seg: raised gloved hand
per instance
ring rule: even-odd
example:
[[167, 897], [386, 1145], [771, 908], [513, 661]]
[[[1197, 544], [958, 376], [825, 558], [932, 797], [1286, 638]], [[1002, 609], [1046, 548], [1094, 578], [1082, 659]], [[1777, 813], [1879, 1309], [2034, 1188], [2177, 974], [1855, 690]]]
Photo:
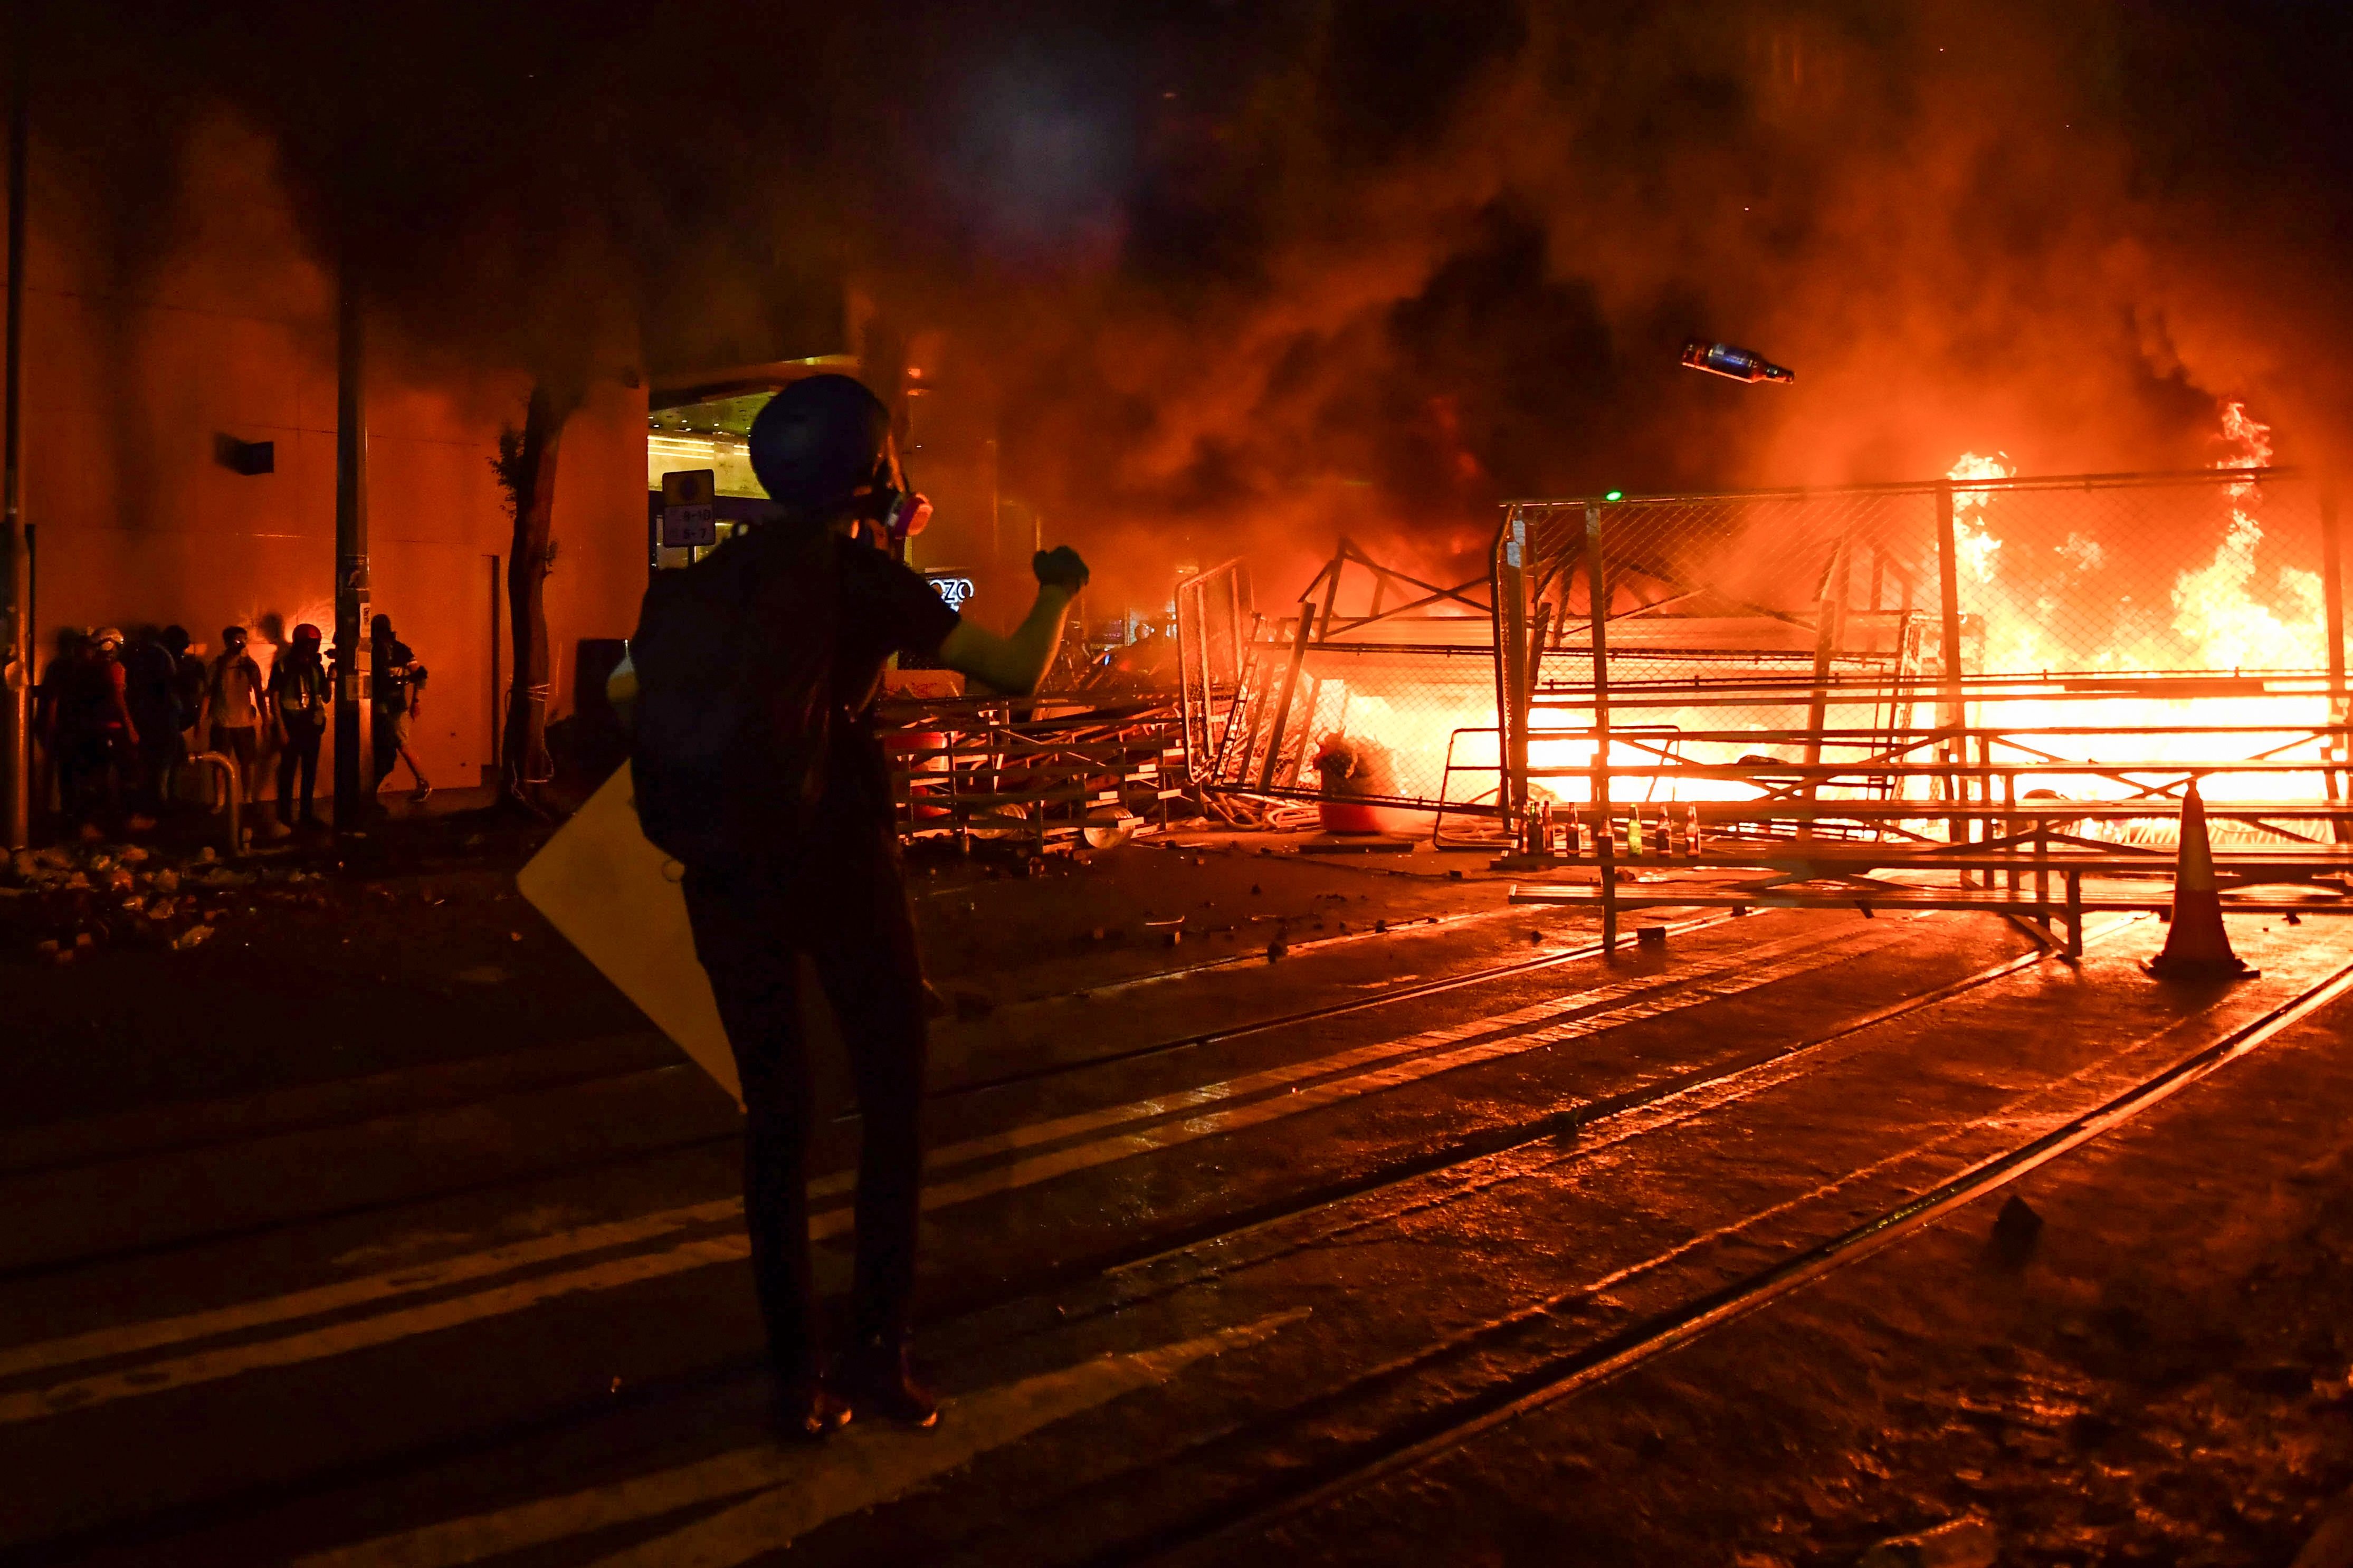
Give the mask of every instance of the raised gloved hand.
[[1033, 558], [1033, 571], [1041, 585], [1060, 587], [1073, 595], [1085, 587], [1090, 578], [1089, 569], [1075, 551], [1066, 545], [1037, 552]]

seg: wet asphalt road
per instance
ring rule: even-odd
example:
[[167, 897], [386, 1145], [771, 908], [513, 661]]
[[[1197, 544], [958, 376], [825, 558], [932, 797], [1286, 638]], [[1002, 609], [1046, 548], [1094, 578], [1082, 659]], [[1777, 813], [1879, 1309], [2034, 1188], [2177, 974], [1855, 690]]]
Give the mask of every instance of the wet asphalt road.
[[[1691, 1300], [1739, 1283], [2082, 1110], [2326, 979], [2353, 957], [2332, 926], [2236, 931], [2262, 980], [2212, 992], [2156, 987], [2134, 970], [2162, 928], [2118, 921], [2072, 969], [1999, 921], [1813, 913], [1677, 921], [1668, 940], [1600, 959], [1572, 916], [1508, 907], [1505, 884], [1467, 856], [1348, 859], [1131, 847], [1089, 867], [995, 880], [955, 866], [917, 879], [928, 954], [947, 1006], [934, 1062], [922, 1345], [954, 1403], [934, 1433], [857, 1427], [820, 1452], [778, 1451], [761, 1437], [757, 1345], [735, 1197], [734, 1110], [657, 1037], [626, 1026], [402, 1063], [20, 1127], [0, 1155], [1, 1560], [226, 1563], [816, 1562], [1556, 1561], [1564, 1542], [1615, 1542], [1589, 1561], [1659, 1561], [1734, 1541], [1772, 1561], [1839, 1560], [1905, 1510], [1857, 1490], [1772, 1531], [1773, 1465], [1714, 1495], [1683, 1448], [1760, 1422], [1788, 1470], [1852, 1454], [1845, 1427], [1805, 1415], [1810, 1385], [1852, 1396], [1842, 1356], [1895, 1352], [1822, 1342], [1820, 1325], [1885, 1334], [1869, 1306], [1936, 1296], [1961, 1218], [1590, 1392], [1449, 1442], [1446, 1435]], [[840, 1285], [855, 1129], [835, 1070], [815, 1193], [829, 1279]], [[2353, 1020], [2342, 1005], [2282, 1036], [2277, 1059], [2301, 1062]], [[2033, 1179], [2096, 1208], [2076, 1157]], [[2179, 1101], [2204, 1115], [2241, 1081], [2225, 1078]], [[1599, 1400], [1618, 1425], [1588, 1445], [1579, 1411]], [[2171, 1221], [2110, 1196], [2138, 1225]], [[1915, 1488], [1913, 1513], [1952, 1502]]]

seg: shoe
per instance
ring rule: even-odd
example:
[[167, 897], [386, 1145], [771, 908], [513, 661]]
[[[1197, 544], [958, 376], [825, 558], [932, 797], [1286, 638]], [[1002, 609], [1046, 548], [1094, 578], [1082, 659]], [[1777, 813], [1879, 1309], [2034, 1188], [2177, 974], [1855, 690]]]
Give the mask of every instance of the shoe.
[[840, 1357], [827, 1384], [859, 1407], [898, 1423], [923, 1429], [935, 1426], [940, 1415], [936, 1393], [914, 1377], [909, 1347], [904, 1340], [894, 1342], [879, 1337], [864, 1341]]
[[156, 826], [156, 818], [142, 813], [131, 815], [126, 823], [126, 831], [132, 833], [142, 833], [153, 830]]
[[822, 1383], [797, 1384], [779, 1390], [771, 1402], [771, 1425], [779, 1440], [802, 1443], [820, 1442], [849, 1423], [855, 1412], [849, 1403]]
[[419, 783], [410, 795], [409, 799], [412, 804], [422, 805], [428, 799], [432, 793], [432, 786], [426, 783]]

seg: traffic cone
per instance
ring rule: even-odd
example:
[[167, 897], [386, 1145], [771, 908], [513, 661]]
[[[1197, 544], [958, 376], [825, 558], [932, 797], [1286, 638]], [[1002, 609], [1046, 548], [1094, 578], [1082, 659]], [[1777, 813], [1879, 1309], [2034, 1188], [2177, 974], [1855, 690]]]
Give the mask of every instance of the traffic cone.
[[2179, 821], [2176, 888], [2169, 927], [2163, 951], [2142, 967], [2158, 978], [2203, 981], [2255, 977], [2259, 972], [2242, 963], [2232, 952], [2223, 925], [2203, 801], [2193, 779], [2183, 799]]

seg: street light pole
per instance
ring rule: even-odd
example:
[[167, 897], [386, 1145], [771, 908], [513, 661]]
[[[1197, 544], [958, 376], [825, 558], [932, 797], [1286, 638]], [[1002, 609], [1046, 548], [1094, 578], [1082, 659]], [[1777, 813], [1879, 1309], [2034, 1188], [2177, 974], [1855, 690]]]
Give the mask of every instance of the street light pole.
[[14, 53], [8, 128], [5, 341], [1, 395], [5, 395], [5, 438], [0, 440], [0, 833], [10, 848], [29, 844], [31, 810], [31, 689], [33, 679], [32, 588], [29, 539], [22, 516], [22, 350], [24, 328], [29, 77], [29, 48], [21, 12]]
[[336, 491], [334, 766], [333, 782], [334, 824], [339, 835], [362, 827], [372, 805], [374, 777], [369, 681], [372, 662], [364, 656], [370, 603], [364, 374], [364, 303], [348, 258], [341, 266], [338, 282], [338, 405]]

